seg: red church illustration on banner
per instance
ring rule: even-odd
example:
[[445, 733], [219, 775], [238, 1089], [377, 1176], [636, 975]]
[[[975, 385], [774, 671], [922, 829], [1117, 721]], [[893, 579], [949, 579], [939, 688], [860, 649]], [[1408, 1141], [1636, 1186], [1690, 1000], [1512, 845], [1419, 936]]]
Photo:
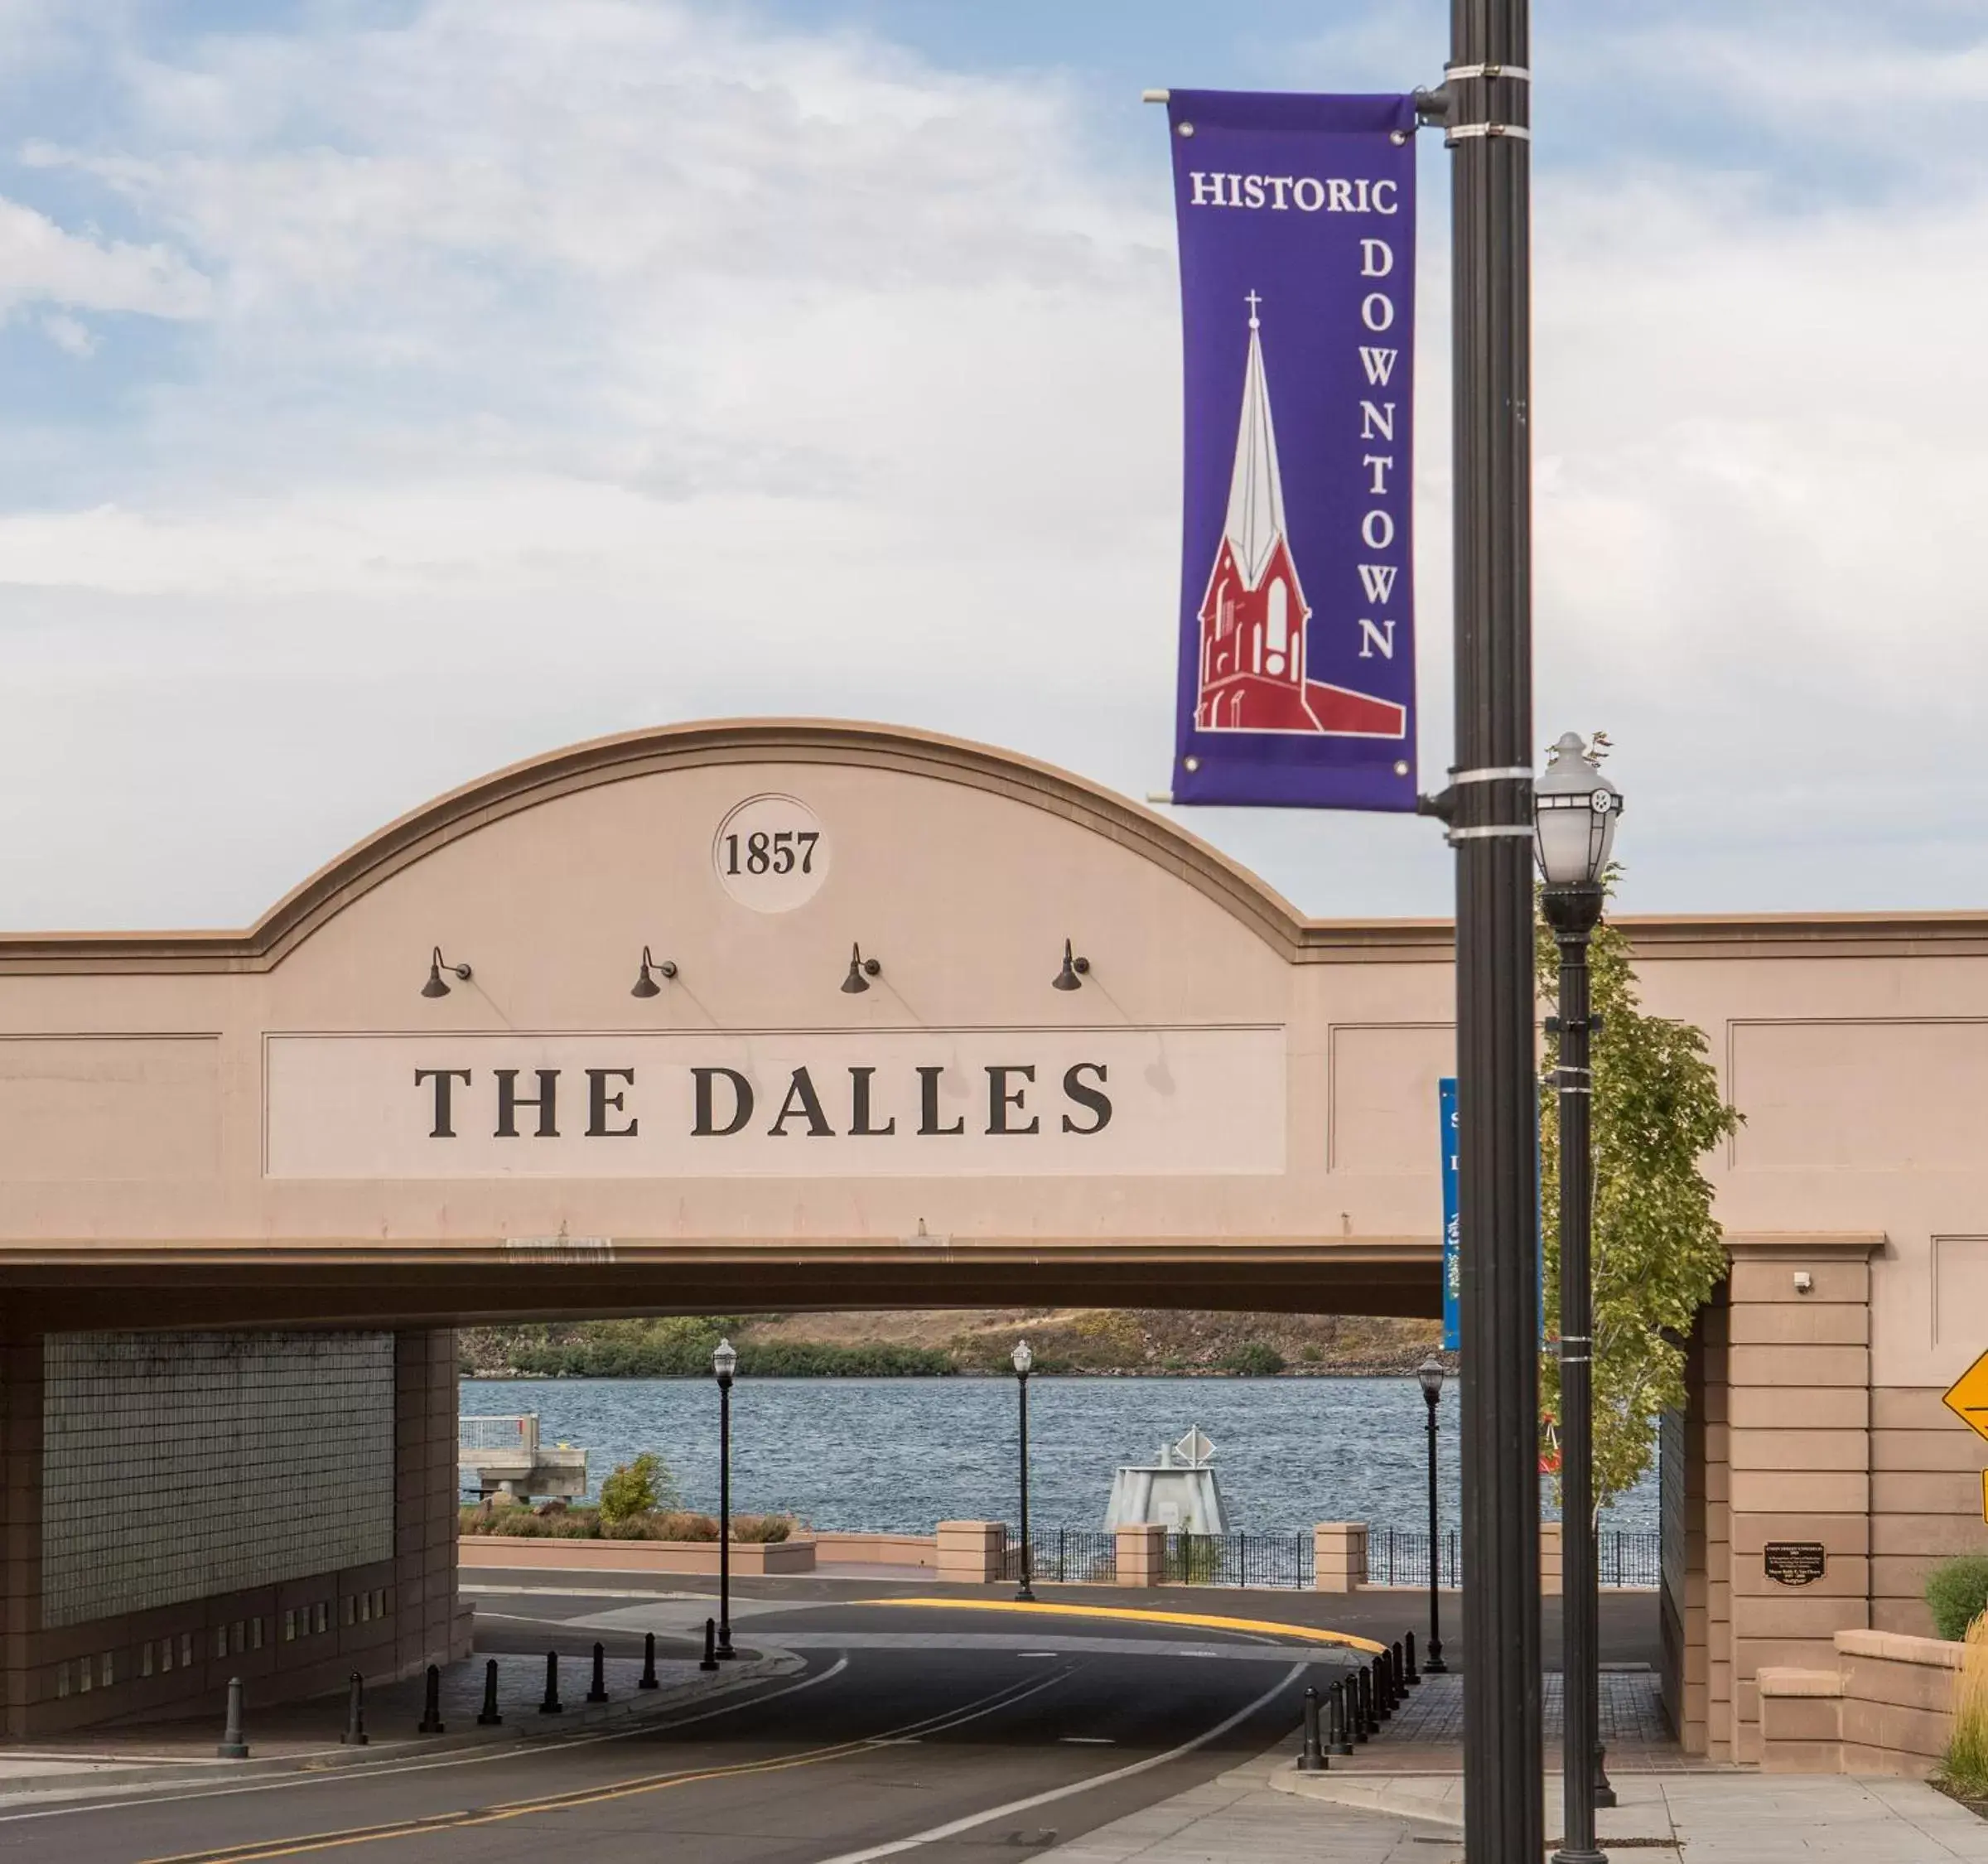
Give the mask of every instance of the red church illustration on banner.
[[1200, 731], [1292, 733], [1400, 738], [1407, 734], [1407, 710], [1402, 705], [1307, 678], [1305, 627], [1310, 615], [1288, 540], [1280, 469], [1262, 350], [1257, 292], [1247, 294], [1249, 344], [1226, 522], [1201, 609], [1201, 663], [1196, 728]]

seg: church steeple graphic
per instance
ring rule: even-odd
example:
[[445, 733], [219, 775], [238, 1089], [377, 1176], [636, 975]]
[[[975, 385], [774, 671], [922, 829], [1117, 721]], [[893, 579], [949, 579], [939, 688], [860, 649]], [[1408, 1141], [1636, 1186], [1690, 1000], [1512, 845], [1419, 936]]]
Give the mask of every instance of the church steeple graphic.
[[1257, 587], [1286, 529], [1281, 480], [1262, 345], [1259, 295], [1252, 290], [1245, 299], [1250, 308], [1248, 350], [1225, 530], [1247, 587]]
[[1407, 727], [1405, 706], [1311, 676], [1308, 625], [1311, 619], [1287, 532], [1283, 488], [1265, 358], [1260, 294], [1248, 292], [1247, 344], [1228, 508], [1201, 610], [1200, 679], [1196, 712], [1197, 731], [1401, 737]]

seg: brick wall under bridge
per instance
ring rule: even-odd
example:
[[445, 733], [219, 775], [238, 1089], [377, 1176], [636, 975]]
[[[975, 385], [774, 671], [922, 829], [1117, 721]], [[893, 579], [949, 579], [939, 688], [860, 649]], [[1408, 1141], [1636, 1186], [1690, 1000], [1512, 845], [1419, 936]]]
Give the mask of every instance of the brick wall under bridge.
[[1, 1732], [18, 1738], [215, 1701], [230, 1676], [243, 1677], [252, 1701], [290, 1700], [337, 1689], [353, 1669], [384, 1682], [466, 1652], [467, 1619], [458, 1617], [456, 1561], [456, 1385], [453, 1332], [439, 1329], [392, 1332], [17, 1334], [0, 1342], [0, 1440], [4, 1445], [4, 1618], [0, 1618]]

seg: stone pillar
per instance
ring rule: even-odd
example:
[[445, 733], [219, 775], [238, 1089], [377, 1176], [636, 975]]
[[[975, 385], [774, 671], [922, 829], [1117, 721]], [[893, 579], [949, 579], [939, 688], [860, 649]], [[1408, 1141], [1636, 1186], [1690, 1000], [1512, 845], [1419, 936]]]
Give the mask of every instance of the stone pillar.
[[1563, 1529], [1561, 1522], [1542, 1522], [1540, 1534], [1540, 1587], [1542, 1596], [1556, 1597], [1562, 1594]]
[[940, 1580], [972, 1584], [989, 1584], [1001, 1578], [1001, 1555], [1005, 1537], [1002, 1524], [982, 1521], [954, 1520], [938, 1523], [936, 1533], [936, 1574]]
[[1314, 1524], [1315, 1590], [1344, 1593], [1358, 1590], [1365, 1584], [1367, 1575], [1367, 1528], [1364, 1523], [1336, 1522]]
[[41, 1560], [42, 1341], [39, 1335], [0, 1338], [0, 1731], [16, 1739], [30, 1732], [31, 1707], [54, 1692], [48, 1664], [34, 1665], [41, 1622]]
[[459, 1609], [457, 1583], [457, 1379], [454, 1332], [448, 1328], [403, 1331], [395, 1335], [394, 1673], [403, 1675], [469, 1654], [471, 1615]]
[[1116, 1583], [1121, 1586], [1151, 1587], [1162, 1584], [1166, 1528], [1160, 1524], [1123, 1524], [1115, 1528]]
[[[1793, 1238], [1729, 1241], [1734, 1264], [1729, 1283], [1729, 1420], [1725, 1431], [1730, 1490], [1730, 1565], [1731, 1760], [1749, 1765], [1762, 1758], [1758, 1672], [1764, 1667], [1822, 1668], [1834, 1665], [1836, 1632], [1869, 1627], [1871, 1464], [1869, 1326], [1870, 1245]], [[1826, 1563], [1822, 1576], [1801, 1586], [1779, 1582], [1766, 1572], [1765, 1549], [1773, 1543], [1820, 1544]]]
[[[1662, 1697], [1666, 1713], [1686, 1753], [1700, 1756], [1706, 1752], [1709, 1668], [1709, 1591], [1706, 1446], [1709, 1398], [1705, 1374], [1706, 1315], [1701, 1313], [1686, 1351], [1684, 1409], [1665, 1415], [1662, 1426], [1661, 1491], [1662, 1575], [1659, 1601]], [[1720, 1423], [1725, 1423], [1723, 1388], [1720, 1388]]]

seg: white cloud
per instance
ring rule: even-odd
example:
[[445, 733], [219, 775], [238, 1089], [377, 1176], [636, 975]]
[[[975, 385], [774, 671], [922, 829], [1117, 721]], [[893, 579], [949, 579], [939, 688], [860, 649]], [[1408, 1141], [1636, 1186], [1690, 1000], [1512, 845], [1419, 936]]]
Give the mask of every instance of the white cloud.
[[51, 312], [41, 318], [41, 327], [51, 341], [66, 354], [79, 359], [85, 359], [95, 353], [99, 341], [89, 326], [79, 319], [62, 312]]
[[[79, 497], [0, 510], [10, 682], [0, 695], [0, 832], [16, 852], [15, 922], [245, 918], [345, 842], [444, 785], [577, 736], [702, 712], [806, 712], [891, 717], [1009, 743], [1140, 792], [1167, 768], [1178, 494], [1175, 297], [1162, 150], [1130, 177], [1096, 161], [1076, 86], [943, 72], [863, 34], [779, 31], [732, 9], [606, 0], [431, 0], [390, 28], [325, 12], [292, 34], [227, 34], [106, 60], [128, 87], [95, 140], [31, 146], [29, 168], [115, 208], [123, 241], [41, 216], [42, 329], [65, 347], [89, 340], [84, 311], [197, 319], [192, 360], [146, 382], [127, 434], [77, 433]], [[1677, 152], [1575, 171], [1548, 165], [1537, 196], [1536, 378], [1540, 732], [1608, 725], [1634, 807], [1624, 840], [1644, 906], [1958, 902], [1969, 869], [1925, 847], [1975, 847], [1988, 778], [1874, 772], [1874, 746], [1959, 734], [1988, 668], [1971, 557], [1988, 488], [1978, 309], [1988, 294], [1988, 201], [1957, 168], [1914, 200], [1790, 213], [1773, 184]], [[1197, 819], [1305, 905], [1342, 912], [1443, 910], [1449, 864], [1427, 824], [1232, 814]], [[1440, 769], [1447, 740], [1448, 477], [1440, 151], [1428, 149], [1418, 439], [1426, 751]], [[1562, 63], [1604, 69], [1639, 41], [1595, 27]], [[1710, 71], [1750, 37], [1695, 27], [1689, 55]], [[13, 287], [0, 215], [0, 302]]]
[[207, 281], [180, 255], [162, 244], [142, 245], [70, 233], [30, 207], [0, 197], [0, 310], [25, 303], [50, 302], [97, 311], [125, 311], [175, 319], [200, 317], [208, 307]]

